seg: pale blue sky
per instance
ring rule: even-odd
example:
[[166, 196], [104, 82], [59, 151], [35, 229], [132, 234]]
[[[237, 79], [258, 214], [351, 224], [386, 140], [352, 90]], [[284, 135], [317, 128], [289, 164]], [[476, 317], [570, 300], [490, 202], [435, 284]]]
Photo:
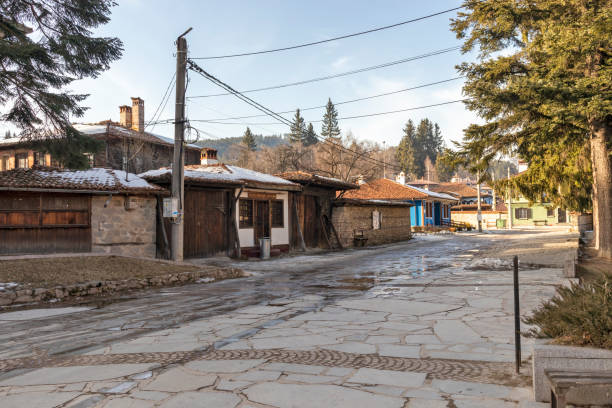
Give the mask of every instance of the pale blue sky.
[[[98, 78], [81, 81], [73, 86], [73, 90], [92, 94], [85, 103], [92, 108], [81, 121], [90, 122], [108, 119], [119, 120], [118, 106], [129, 103], [131, 95], [144, 98], [147, 121], [151, 118], [175, 70], [174, 39], [190, 26], [194, 30], [187, 36], [190, 57], [206, 56], [281, 47], [333, 37], [422, 16], [460, 5], [460, 0], [419, 1], [391, 0], [374, 2], [362, 0], [320, 1], [200, 1], [122, 0], [113, 10], [111, 22], [99, 30], [98, 34], [118, 36], [124, 43], [124, 56]], [[229, 59], [198, 61], [202, 67], [239, 90], [269, 86], [342, 72], [414, 56], [460, 44], [448, 27], [454, 12], [385, 31], [291, 51]], [[391, 91], [458, 76], [454, 66], [469, 57], [454, 52], [364, 73], [305, 85], [249, 94], [254, 99], [275, 111], [323, 105], [330, 96], [333, 101], [342, 101]], [[340, 121], [342, 132], [351, 131], [357, 138], [392, 144], [399, 143], [405, 121], [428, 117], [439, 124], [447, 140], [461, 140], [463, 129], [476, 118], [459, 103], [398, 114]], [[462, 80], [338, 107], [340, 117], [408, 108], [460, 99]], [[260, 113], [232, 96], [189, 100], [188, 115], [193, 120]], [[196, 124], [202, 129], [218, 137], [242, 135], [245, 125]], [[191, 73], [187, 95], [217, 93], [222, 91], [195, 73]], [[266, 134], [288, 132], [283, 125], [250, 126], [254, 132]], [[160, 118], [172, 118], [174, 110], [174, 93]], [[321, 120], [322, 110], [304, 112], [306, 120]], [[172, 126], [156, 125], [154, 132], [172, 136]], [[272, 118], [257, 118], [244, 121], [272, 122]], [[320, 132], [320, 123], [315, 123], [315, 129]]]

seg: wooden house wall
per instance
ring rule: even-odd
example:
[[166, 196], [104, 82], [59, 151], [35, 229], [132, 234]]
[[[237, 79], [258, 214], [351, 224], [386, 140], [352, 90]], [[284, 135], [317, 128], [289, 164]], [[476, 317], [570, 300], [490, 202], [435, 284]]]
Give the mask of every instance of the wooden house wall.
[[297, 217], [303, 236], [306, 247], [311, 248], [329, 248], [325, 234], [330, 235], [329, 228], [321, 219], [324, 214], [330, 221], [332, 216], [332, 202], [335, 197], [335, 190], [311, 186], [304, 186], [304, 191], [297, 193], [290, 193], [290, 199], [289, 206], [291, 214], [290, 221], [290, 240], [291, 248], [295, 249], [301, 247], [301, 240], [299, 234], [299, 230], [296, 221], [295, 211], [297, 210]]
[[0, 255], [27, 254], [39, 254], [69, 252], [89, 252], [91, 248], [91, 195], [81, 194], [34, 193], [21, 193], [5, 192], [0, 197]]

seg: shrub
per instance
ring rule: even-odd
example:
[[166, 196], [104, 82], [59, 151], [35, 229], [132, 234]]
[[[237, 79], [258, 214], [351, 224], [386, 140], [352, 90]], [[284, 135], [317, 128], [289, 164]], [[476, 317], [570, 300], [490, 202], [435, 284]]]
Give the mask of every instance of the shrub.
[[607, 275], [582, 285], [573, 284], [569, 287], [561, 287], [557, 289], [557, 294], [534, 311], [534, 316], [524, 319], [525, 323], [537, 326], [528, 331], [527, 335], [531, 337], [546, 338], [553, 338], [555, 343], [580, 346], [591, 346], [601, 348], [612, 349], [612, 275]]

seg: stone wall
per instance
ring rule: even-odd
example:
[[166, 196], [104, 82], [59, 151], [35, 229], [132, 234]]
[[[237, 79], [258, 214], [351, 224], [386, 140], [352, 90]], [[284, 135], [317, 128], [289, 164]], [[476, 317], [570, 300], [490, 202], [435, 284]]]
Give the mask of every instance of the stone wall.
[[[500, 218], [506, 220], [507, 218], [507, 212], [491, 211], [481, 211], [482, 217], [482, 229], [496, 229], [495, 222], [496, 224], [496, 220]], [[477, 211], [451, 211], [451, 217], [452, 221], [458, 222], [462, 222], [470, 224], [473, 228], [477, 228], [478, 223], [477, 218]]]
[[[334, 206], [332, 212], [332, 222], [339, 236], [341, 242], [344, 247], [351, 247], [355, 246], [355, 236], [363, 232], [363, 237], [367, 238], [366, 245], [375, 245], [406, 240], [411, 239], [410, 207], [406, 206], [360, 205], [352, 205], [348, 205]], [[373, 214], [374, 210], [381, 214], [380, 223], [380, 229], [374, 229]]]
[[149, 257], [154, 258], [156, 253], [156, 198], [152, 196], [114, 196], [109, 201], [109, 196], [92, 196], [92, 212], [91, 219], [92, 241], [92, 252], [142, 257]]

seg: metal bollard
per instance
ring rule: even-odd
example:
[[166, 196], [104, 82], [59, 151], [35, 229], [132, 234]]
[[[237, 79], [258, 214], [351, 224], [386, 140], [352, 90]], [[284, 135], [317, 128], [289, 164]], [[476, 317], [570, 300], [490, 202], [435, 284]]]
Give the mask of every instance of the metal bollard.
[[518, 256], [514, 256], [513, 261], [514, 304], [515, 324], [515, 351], [516, 373], [519, 374], [521, 365], [521, 347], [520, 324], [520, 315], [519, 292], [519, 287], [518, 264]]

